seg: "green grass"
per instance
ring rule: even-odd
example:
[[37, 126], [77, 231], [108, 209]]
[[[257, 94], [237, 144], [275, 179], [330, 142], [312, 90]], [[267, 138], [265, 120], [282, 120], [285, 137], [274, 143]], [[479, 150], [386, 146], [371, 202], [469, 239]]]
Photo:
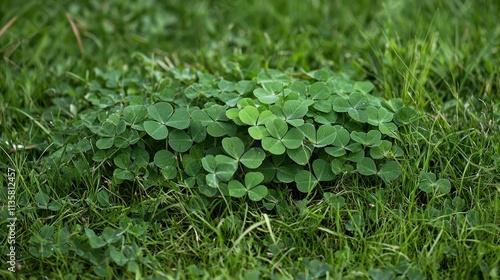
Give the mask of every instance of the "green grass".
[[[170, 1], [166, 4], [148, 0], [134, 5], [111, 0], [74, 3], [67, 1], [29, 1], [20, 6], [15, 0], [0, 3], [0, 93], [0, 126], [1, 206], [7, 203], [8, 168], [16, 169], [16, 257], [22, 269], [14, 274], [8, 271], [7, 212], [4, 206], [0, 211], [2, 263], [0, 277], [7, 279], [78, 279], [101, 278], [89, 259], [70, 251], [57, 251], [49, 257], [36, 257], [29, 247], [59, 247], [53, 244], [64, 231], [84, 242], [86, 226], [100, 234], [107, 227], [120, 230], [124, 235], [122, 251], [137, 249], [139, 270], [127, 269], [112, 263], [101, 273], [111, 279], [167, 279], [259, 279], [312, 279], [326, 263], [330, 268], [325, 277], [331, 279], [390, 279], [391, 275], [409, 279], [498, 279], [500, 258], [500, 109], [500, 27], [497, 23], [500, 6], [496, 1], [358, 1], [351, 3], [344, 1]], [[98, 79], [94, 69], [142, 74], [144, 83], [156, 83], [155, 71], [169, 77], [171, 66], [186, 67], [233, 79], [268, 68], [303, 70], [307, 71], [324, 67], [347, 73], [356, 80], [371, 80], [376, 86], [375, 94], [388, 98], [400, 98], [421, 113], [417, 125], [404, 133], [399, 143], [405, 153], [400, 180], [390, 185], [354, 174], [326, 184], [307, 197], [293, 192], [286, 195], [278, 211], [268, 211], [259, 203], [234, 199], [208, 199], [180, 188], [144, 187], [139, 184], [116, 185], [109, 181], [112, 171], [105, 165], [98, 165], [86, 154], [64, 153], [47, 160], [56, 150], [80, 139], [71, 133], [77, 115], [91, 107], [85, 98], [91, 81]], [[452, 190], [446, 194], [426, 194], [418, 188], [420, 171], [431, 172], [451, 182]], [[343, 195], [346, 204], [339, 208], [323, 197], [326, 192]], [[43, 226], [55, 228], [55, 236], [37, 239]], [[25, 145], [26, 149], [11, 151], [7, 142]], [[70, 22], [76, 23], [82, 43], [81, 49]], [[40, 192], [50, 195], [47, 206]], [[360, 216], [365, 223], [353, 223]], [[149, 61], [139, 58], [142, 52]]]

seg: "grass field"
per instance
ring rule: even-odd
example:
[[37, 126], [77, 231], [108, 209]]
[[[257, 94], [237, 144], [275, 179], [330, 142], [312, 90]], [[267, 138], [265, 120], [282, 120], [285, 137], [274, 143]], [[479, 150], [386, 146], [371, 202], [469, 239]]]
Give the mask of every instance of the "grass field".
[[[500, 133], [500, 5], [496, 0], [466, 1], [441, 0], [407, 1], [386, 0], [230, 1], [188, 0], [124, 2], [116, 0], [98, 1], [26, 1], [23, 5], [9, 0], [0, 2], [0, 186], [0, 247], [2, 255], [0, 279], [500, 279]], [[405, 153], [398, 161], [402, 174], [393, 182], [352, 174], [343, 174], [305, 194], [297, 192], [294, 185], [275, 184], [279, 197], [271, 211], [263, 203], [217, 195], [209, 197], [183, 184], [158, 177], [155, 184], [138, 175], [129, 180], [116, 180], [117, 161], [98, 160], [90, 131], [83, 125], [89, 112], [109, 109], [107, 102], [140, 102], [148, 96], [179, 94], [205, 73], [234, 82], [254, 77], [263, 69], [275, 69], [300, 76], [322, 67], [344, 74], [354, 81], [371, 81], [375, 87], [372, 94], [386, 99], [399, 98], [418, 113], [418, 119], [400, 131], [400, 137], [394, 141]], [[424, 185], [429, 172], [431, 186]], [[154, 151], [151, 140], [144, 144]], [[155, 165], [150, 157], [148, 168]], [[94, 99], [99, 95], [110, 99]]]

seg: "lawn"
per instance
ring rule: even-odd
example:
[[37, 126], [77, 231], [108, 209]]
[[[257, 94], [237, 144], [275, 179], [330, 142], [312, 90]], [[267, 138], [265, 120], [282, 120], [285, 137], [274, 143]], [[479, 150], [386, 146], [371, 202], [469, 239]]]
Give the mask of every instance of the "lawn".
[[0, 3], [0, 223], [1, 279], [475, 279], [500, 279], [500, 26], [497, 19], [500, 9], [498, 1], [409, 0], [345, 1], [186, 0], [125, 2], [116, 0], [98, 1], [4, 1]]

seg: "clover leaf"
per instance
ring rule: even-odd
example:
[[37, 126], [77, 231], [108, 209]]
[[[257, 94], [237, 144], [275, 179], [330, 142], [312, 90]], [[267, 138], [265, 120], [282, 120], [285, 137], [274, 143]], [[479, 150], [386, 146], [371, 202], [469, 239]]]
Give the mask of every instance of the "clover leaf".
[[295, 100], [289, 100], [284, 103], [284, 104], [282, 109], [285, 121], [292, 125], [296, 127], [300, 126], [305, 123], [304, 122], [303, 117], [307, 114], [308, 110], [308, 103], [303, 101]]
[[449, 180], [447, 179], [442, 179], [436, 180], [436, 176], [434, 173], [422, 171], [420, 173], [421, 182], [419, 184], [419, 189], [427, 193], [437, 192], [438, 193], [445, 194], [450, 192], [451, 188], [451, 184]]
[[219, 155], [218, 154], [217, 158], [212, 155], [208, 155], [201, 159], [203, 168], [210, 173], [206, 175], [206, 182], [210, 187], [214, 188], [218, 188], [220, 185], [220, 181], [226, 182], [230, 180], [234, 174], [237, 168], [234, 164], [234, 159], [233, 159]]
[[175, 155], [169, 151], [165, 150], [159, 150], [155, 155], [153, 160], [156, 166], [160, 168], [163, 175], [168, 179], [172, 179], [176, 178], [177, 174], [177, 161]]
[[262, 85], [275, 83], [281, 85], [281, 86], [289, 84], [291, 79], [289, 76], [278, 70], [272, 69], [266, 69], [268, 70], [261, 71], [257, 76], [257, 83], [261, 84]]
[[367, 133], [355, 131], [352, 131], [350, 135], [352, 140], [365, 146], [370, 147], [376, 147], [378, 146], [382, 143], [381, 138], [381, 133], [376, 130], [372, 130]]
[[241, 121], [245, 124], [254, 126], [257, 125], [257, 121], [260, 113], [258, 109], [256, 107], [252, 106], [248, 106], [240, 110], [238, 115]]
[[178, 129], [184, 129], [189, 127], [190, 121], [190, 116], [187, 110], [183, 108], [179, 108], [174, 112], [173, 106], [166, 102], [160, 102], [147, 107], [148, 116], [155, 120], [148, 120], [143, 123], [144, 128], [148, 134], [156, 140], [161, 140], [167, 138], [168, 134], [168, 126]]
[[280, 99], [276, 92], [269, 90], [265, 88], [256, 88], [253, 92], [254, 95], [261, 103], [266, 104], [273, 104]]
[[240, 161], [245, 167], [252, 169], [258, 168], [262, 163], [266, 157], [265, 153], [262, 149], [255, 147], [251, 148], [247, 151], [241, 156]]
[[329, 205], [333, 207], [338, 209], [342, 207], [346, 204], [345, 199], [342, 195], [334, 195], [334, 194], [329, 192], [325, 192], [324, 195], [323, 195]]
[[390, 141], [386, 140], [382, 140], [380, 144], [380, 145], [373, 147], [370, 150], [370, 156], [375, 159], [381, 159], [385, 157], [386, 158], [390, 157], [391, 150], [392, 146], [392, 144]]
[[361, 82], [355, 82], [354, 85], [354, 89], [363, 93], [368, 93], [374, 89], [374, 84], [369, 81], [363, 81]]
[[[268, 136], [269, 136], [269, 132], [268, 131], [264, 125], [270, 120], [277, 118], [271, 111], [267, 110], [261, 112], [260, 113], [257, 120], [256, 119], [255, 125], [253, 125], [248, 128], [248, 132], [251, 137], [256, 140], [262, 140], [263, 137]], [[242, 111], [247, 108], [246, 106]]]
[[336, 96], [332, 97], [332, 106], [334, 111], [339, 112], [347, 112], [351, 118], [358, 122], [362, 123], [366, 123], [368, 120], [368, 114], [364, 110], [368, 105], [368, 100], [363, 93], [358, 92], [354, 92], [349, 95], [348, 99], [341, 96]]
[[317, 82], [311, 85], [310, 85], [308, 90], [309, 92], [309, 97], [313, 100], [319, 100], [327, 98], [330, 96], [330, 90], [324, 82]]
[[[336, 112], [332, 111], [330, 112], [315, 112], [314, 115], [314, 121], [319, 124], [333, 124], [337, 121], [338, 117], [338, 115]], [[331, 104], [329, 104], [329, 107], [331, 107]]]
[[413, 121], [417, 116], [417, 112], [413, 109], [409, 107], [403, 107], [398, 110], [397, 111], [395, 115], [396, 118], [400, 123], [407, 124]]
[[235, 86], [236, 86], [234, 82], [230, 81], [229, 81], [222, 79], [217, 85], [220, 90], [224, 92], [231, 92], [235, 90]]
[[278, 155], [285, 153], [286, 149], [295, 149], [299, 147], [302, 143], [303, 139], [303, 135], [297, 128], [293, 128], [288, 131], [288, 125], [284, 120], [277, 118], [271, 120], [266, 123], [266, 128], [270, 135], [262, 138], [262, 147], [266, 150], [273, 154]]
[[190, 113], [191, 117], [194, 121], [198, 121], [202, 126], [206, 127], [208, 134], [213, 137], [221, 137], [227, 135], [232, 136], [236, 133], [237, 129], [234, 123], [228, 122], [229, 119], [226, 115], [226, 110], [223, 106], [215, 104], [203, 110], [195, 109]]
[[236, 180], [232, 180], [228, 183], [229, 195], [236, 197], [242, 197], [247, 194], [250, 200], [255, 201], [260, 201], [268, 194], [268, 190], [266, 186], [260, 184], [264, 179], [264, 175], [259, 172], [250, 172], [245, 175], [245, 185]]
[[123, 266], [129, 261], [127, 257], [122, 253], [115, 248], [114, 246], [110, 246], [107, 250], [108, 253], [111, 259], [119, 266]]
[[90, 245], [93, 249], [100, 248], [106, 245], [108, 243], [101, 238], [102, 237], [97, 236], [93, 230], [89, 228], [85, 228], [84, 230], [87, 237]]
[[382, 107], [377, 109], [377, 108], [373, 106], [370, 106], [366, 108], [366, 112], [368, 115], [368, 123], [375, 126], [378, 126], [383, 123], [387, 123], [393, 120], [393, 113], [390, 112], [386, 109]]
[[96, 144], [97, 148], [103, 150], [111, 148], [113, 146], [114, 140], [113, 138], [101, 138], [96, 141]]
[[311, 157], [314, 149], [313, 145], [309, 143], [302, 143], [298, 148], [294, 149], [287, 149], [287, 155], [296, 163], [300, 165], [306, 165]]
[[173, 130], [170, 134], [168, 138], [168, 143], [171, 148], [175, 151], [183, 153], [189, 150], [193, 143], [192, 139], [185, 131], [181, 130]]
[[356, 213], [352, 215], [350, 220], [348, 221], [346, 225], [346, 229], [349, 231], [354, 231], [361, 232], [363, 231], [365, 226], [365, 222], [363, 217], [361, 214], [357, 213]]
[[316, 147], [324, 147], [333, 143], [335, 140], [337, 133], [337, 129], [330, 125], [321, 125], [316, 131], [313, 124], [309, 124], [305, 124], [299, 128], [307, 139]]
[[379, 123], [379, 128], [380, 132], [393, 138], [399, 138], [398, 128], [397, 127], [394, 123], [389, 122]]
[[382, 165], [377, 173], [377, 175], [385, 181], [390, 182], [396, 179], [401, 173], [402, 172], [398, 163], [394, 161], [389, 161]]
[[246, 80], [240, 80], [242, 81], [238, 81], [235, 86], [235, 90], [241, 95], [251, 92], [254, 87], [254, 83], [252, 81]]
[[340, 126], [335, 126], [336, 131], [335, 135], [337, 135], [332, 143], [333, 147], [331, 146], [325, 148], [325, 151], [329, 154], [334, 157], [340, 157], [345, 155], [346, 154], [346, 150], [350, 141], [351, 140], [349, 131], [344, 128]]
[[241, 162], [245, 167], [253, 169], [257, 168], [261, 165], [265, 158], [265, 152], [261, 149], [256, 147], [252, 148], [245, 152], [244, 144], [242, 140], [236, 137], [232, 137], [230, 138], [224, 138], [222, 141], [222, 145], [226, 153], [232, 157], [237, 162]]
[[326, 160], [322, 159], [317, 159], [313, 162], [312, 166], [314, 171], [315, 177], [316, 177], [318, 181], [330, 181], [334, 179], [335, 175], [331, 169], [330, 165]]
[[173, 113], [174, 111], [173, 107], [168, 103], [166, 102], [160, 102], [155, 104], [148, 107], [147, 109], [149, 117], [150, 117], [160, 123], [165, 124]]
[[122, 119], [120, 118], [118, 114], [111, 114], [102, 124], [97, 130], [97, 134], [102, 137], [113, 137], [124, 132], [126, 129], [126, 122]]
[[245, 147], [243, 141], [240, 139], [236, 137], [233, 137], [229, 138], [224, 138], [222, 141], [222, 145], [227, 154], [228, 154], [233, 157], [233, 158], [238, 159], [243, 155]]
[[145, 121], [143, 124], [144, 128], [146, 131], [153, 139], [158, 140], [162, 140], [168, 137], [168, 128], [164, 125], [158, 122], [154, 121]]
[[123, 116], [124, 120], [134, 128], [134, 125], [144, 120], [148, 114], [148, 112], [146, 106], [142, 105], [132, 105], [125, 107], [123, 110]]
[[300, 170], [295, 176], [295, 180], [297, 187], [298, 190], [304, 193], [308, 193], [312, 191], [313, 188], [317, 185], [318, 181], [316, 178], [310, 171], [306, 170]]
[[276, 168], [276, 177], [280, 182], [285, 183], [292, 183], [295, 178], [295, 174], [301, 169], [296, 165], [281, 165]]

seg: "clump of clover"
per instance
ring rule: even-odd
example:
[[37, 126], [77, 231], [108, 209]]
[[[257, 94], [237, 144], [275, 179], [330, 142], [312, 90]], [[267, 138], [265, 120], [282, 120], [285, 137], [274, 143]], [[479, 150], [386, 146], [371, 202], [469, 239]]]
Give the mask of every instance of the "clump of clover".
[[266, 197], [270, 188], [283, 184], [296, 187], [300, 192], [309, 193], [321, 182], [328, 182], [343, 174], [357, 173], [366, 176], [377, 176], [386, 182], [395, 181], [401, 172], [397, 159], [404, 157], [403, 150], [392, 141], [400, 136], [397, 128], [409, 122], [417, 114], [399, 99], [385, 100], [370, 94], [373, 88], [371, 82], [354, 82], [346, 76], [323, 69], [296, 76], [272, 69], [264, 70], [250, 80], [230, 81], [199, 72], [174, 69], [170, 81], [160, 80], [156, 90], [152, 90], [146, 98], [135, 92], [128, 96], [102, 90], [92, 96], [94, 103], [99, 104], [100, 100], [108, 100], [106, 110], [85, 115], [82, 120], [94, 135], [93, 141], [98, 150], [93, 157], [96, 162], [110, 162], [114, 167], [113, 179], [115, 183], [139, 180], [146, 186], [168, 182], [179, 183], [210, 197], [220, 193], [226, 196], [245, 197], [257, 202]]

